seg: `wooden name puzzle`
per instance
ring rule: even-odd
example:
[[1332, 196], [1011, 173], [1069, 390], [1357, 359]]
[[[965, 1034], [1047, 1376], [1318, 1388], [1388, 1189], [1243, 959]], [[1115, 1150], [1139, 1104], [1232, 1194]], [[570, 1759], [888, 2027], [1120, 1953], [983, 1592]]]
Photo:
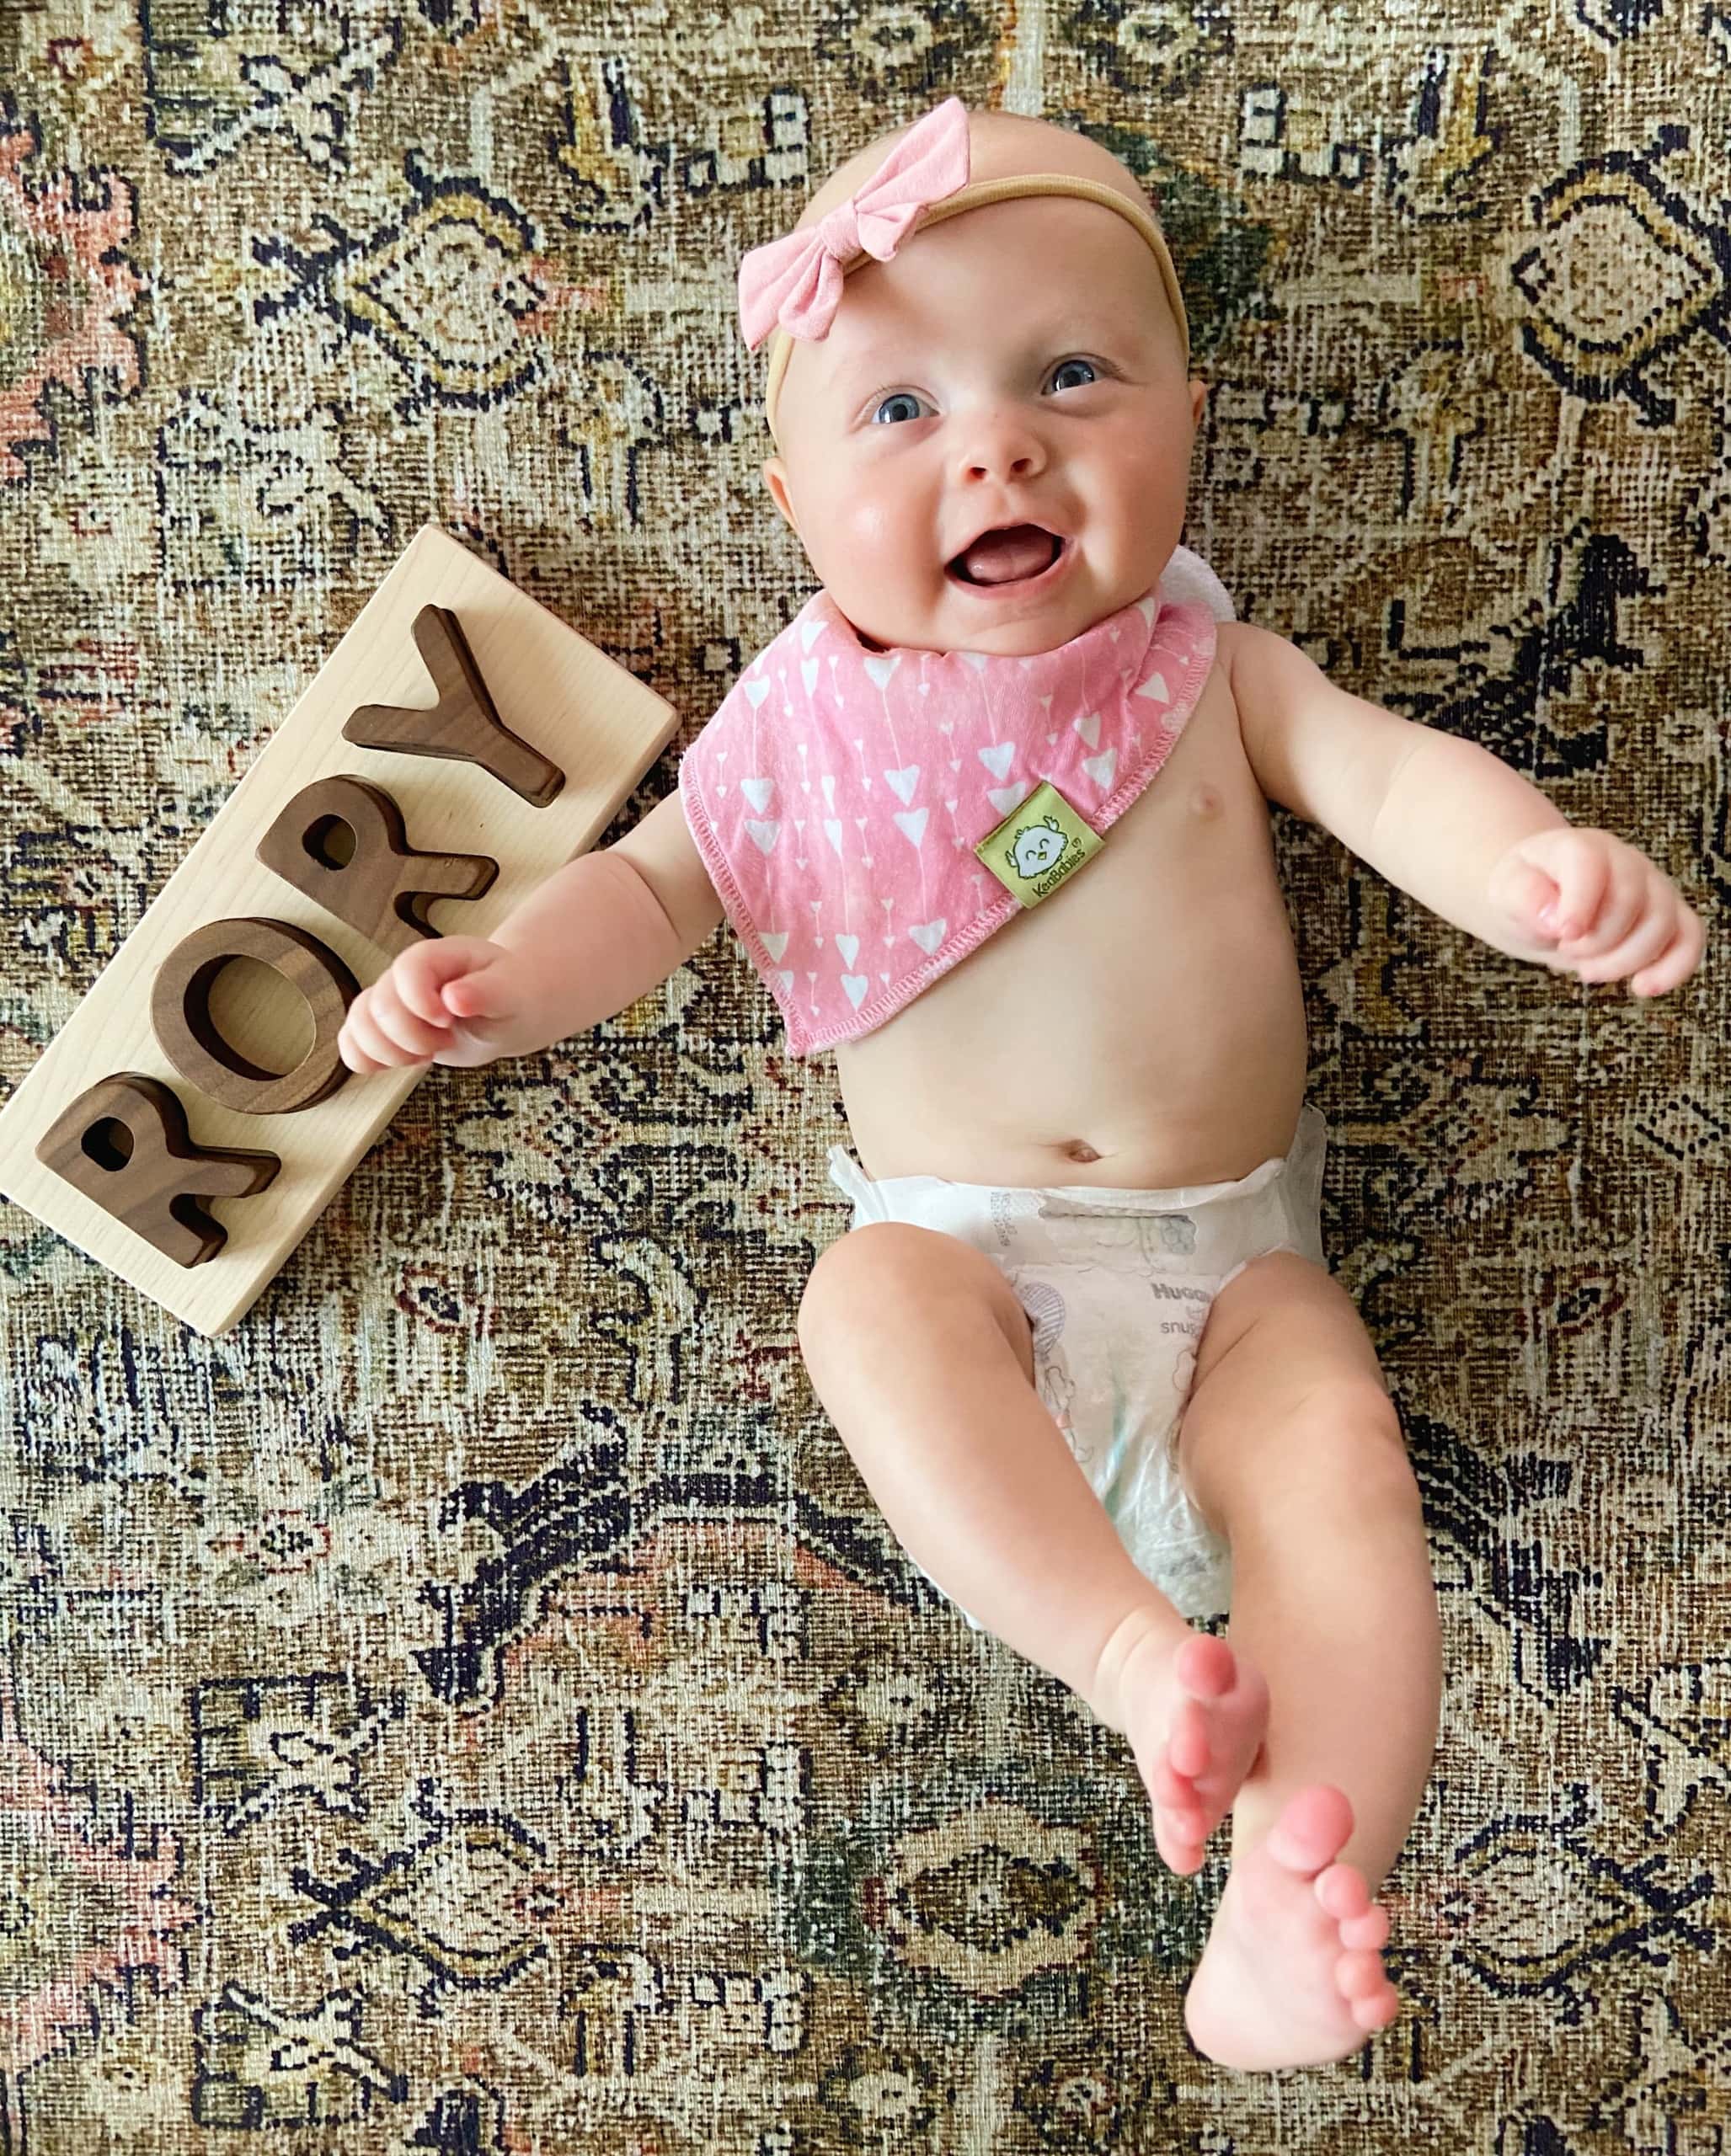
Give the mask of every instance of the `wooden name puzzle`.
[[0, 1190], [202, 1333], [223, 1332], [251, 1305], [422, 1076], [425, 1067], [355, 1078], [335, 1048], [347, 1006], [401, 950], [443, 931], [489, 935], [538, 883], [595, 842], [677, 728], [677, 713], [662, 697], [436, 528], [425, 526], [411, 542], [195, 846], [0, 1113]]

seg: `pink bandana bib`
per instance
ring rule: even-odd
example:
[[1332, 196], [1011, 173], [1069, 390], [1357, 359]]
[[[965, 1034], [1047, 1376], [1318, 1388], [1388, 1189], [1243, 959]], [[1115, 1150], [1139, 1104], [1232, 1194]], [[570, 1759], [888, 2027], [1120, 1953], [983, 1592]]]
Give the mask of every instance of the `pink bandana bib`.
[[1023, 657], [867, 647], [823, 588], [749, 665], [681, 758], [677, 778], [687, 825], [731, 922], [781, 1009], [796, 1056], [874, 1031], [1025, 906], [1041, 902], [1085, 864], [1170, 755], [1205, 684], [1215, 650], [1215, 618], [1207, 606], [1146, 595], [1055, 649]]

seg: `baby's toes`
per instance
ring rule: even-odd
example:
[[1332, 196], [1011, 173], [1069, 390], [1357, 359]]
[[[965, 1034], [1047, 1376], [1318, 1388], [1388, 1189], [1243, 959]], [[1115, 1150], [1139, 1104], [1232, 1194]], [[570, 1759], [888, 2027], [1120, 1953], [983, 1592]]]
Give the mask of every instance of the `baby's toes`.
[[1175, 1773], [1193, 1780], [1207, 1770], [1212, 1755], [1205, 1711], [1195, 1700], [1184, 1698], [1175, 1705], [1169, 1723], [1165, 1758]]
[[1362, 1916], [1371, 1905], [1369, 1890], [1360, 1869], [1350, 1863], [1335, 1862], [1319, 1872], [1312, 1887], [1317, 1899], [1330, 1914], [1342, 1920]]
[[1388, 1913], [1380, 1906], [1374, 1906], [1362, 1916], [1344, 1919], [1339, 1925], [1342, 1945], [1346, 1948], [1379, 1950], [1386, 1944], [1390, 1929]]
[[1149, 1794], [1157, 1804], [1167, 1807], [1197, 1807], [1199, 1800], [1191, 1779], [1177, 1772], [1167, 1757], [1162, 1755], [1148, 1780]]
[[1209, 1827], [1190, 1780], [1178, 1774], [1165, 1757], [1156, 1766], [1148, 1785], [1154, 1801], [1155, 1846], [1164, 1861], [1174, 1870], [1186, 1875], [1199, 1868]]
[[1174, 1675], [1185, 1691], [1209, 1699], [1221, 1696], [1231, 1690], [1237, 1678], [1237, 1664], [1233, 1651], [1227, 1641], [1214, 1635], [1199, 1634], [1182, 1643], [1172, 1663]]
[[1334, 1962], [1334, 1981], [1349, 2005], [1369, 2005], [1395, 1988], [1384, 1973], [1380, 1954], [1350, 1949]]
[[1185, 1876], [1200, 1869], [1203, 1859], [1204, 1833], [1199, 1814], [1168, 1812], [1165, 1807], [1157, 1807], [1154, 1815], [1154, 1836], [1157, 1849], [1162, 1860], [1173, 1872]]
[[1338, 1921], [1342, 1945], [1351, 1950], [1379, 1949], [1386, 1943], [1390, 1929], [1386, 1911], [1373, 1902], [1361, 1872], [1352, 1864], [1336, 1863], [1317, 1876], [1313, 1890], [1321, 1905]]
[[1368, 2032], [1374, 2029], [1385, 2029], [1401, 2010], [1401, 1995], [1386, 1977], [1378, 1983], [1374, 1983], [1347, 2001], [1347, 2009], [1358, 2026]]

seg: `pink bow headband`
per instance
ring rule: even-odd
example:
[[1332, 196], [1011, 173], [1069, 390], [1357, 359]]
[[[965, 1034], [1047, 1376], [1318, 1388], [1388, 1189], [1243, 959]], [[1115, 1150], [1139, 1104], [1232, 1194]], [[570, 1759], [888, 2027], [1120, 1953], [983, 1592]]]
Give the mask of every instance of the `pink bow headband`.
[[773, 437], [776, 404], [795, 337], [820, 341], [828, 335], [847, 275], [868, 259], [889, 260], [913, 231], [988, 203], [1027, 195], [1069, 195], [1108, 206], [1134, 225], [1154, 253], [1189, 365], [1188, 321], [1174, 266], [1160, 227], [1143, 206], [1114, 188], [1073, 174], [1036, 172], [968, 184], [970, 147], [967, 109], [959, 97], [950, 97], [923, 117], [896, 142], [871, 179], [815, 224], [746, 252], [738, 275], [740, 323], [750, 350], [777, 331], [765, 392], [766, 419]]

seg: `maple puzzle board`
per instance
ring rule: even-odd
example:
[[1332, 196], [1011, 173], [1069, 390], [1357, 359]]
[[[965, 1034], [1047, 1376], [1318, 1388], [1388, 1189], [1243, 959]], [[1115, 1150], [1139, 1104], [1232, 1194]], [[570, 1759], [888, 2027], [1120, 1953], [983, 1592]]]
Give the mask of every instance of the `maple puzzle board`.
[[[0, 1191], [202, 1333], [223, 1332], [248, 1309], [422, 1076], [426, 1066], [355, 1077], [336, 1062], [334, 1034], [350, 1000], [425, 931], [488, 935], [552, 871], [591, 847], [678, 727], [672, 706], [435, 526], [419, 531], [195, 844], [0, 1113]], [[136, 1228], [114, 1195], [131, 1182]]]

